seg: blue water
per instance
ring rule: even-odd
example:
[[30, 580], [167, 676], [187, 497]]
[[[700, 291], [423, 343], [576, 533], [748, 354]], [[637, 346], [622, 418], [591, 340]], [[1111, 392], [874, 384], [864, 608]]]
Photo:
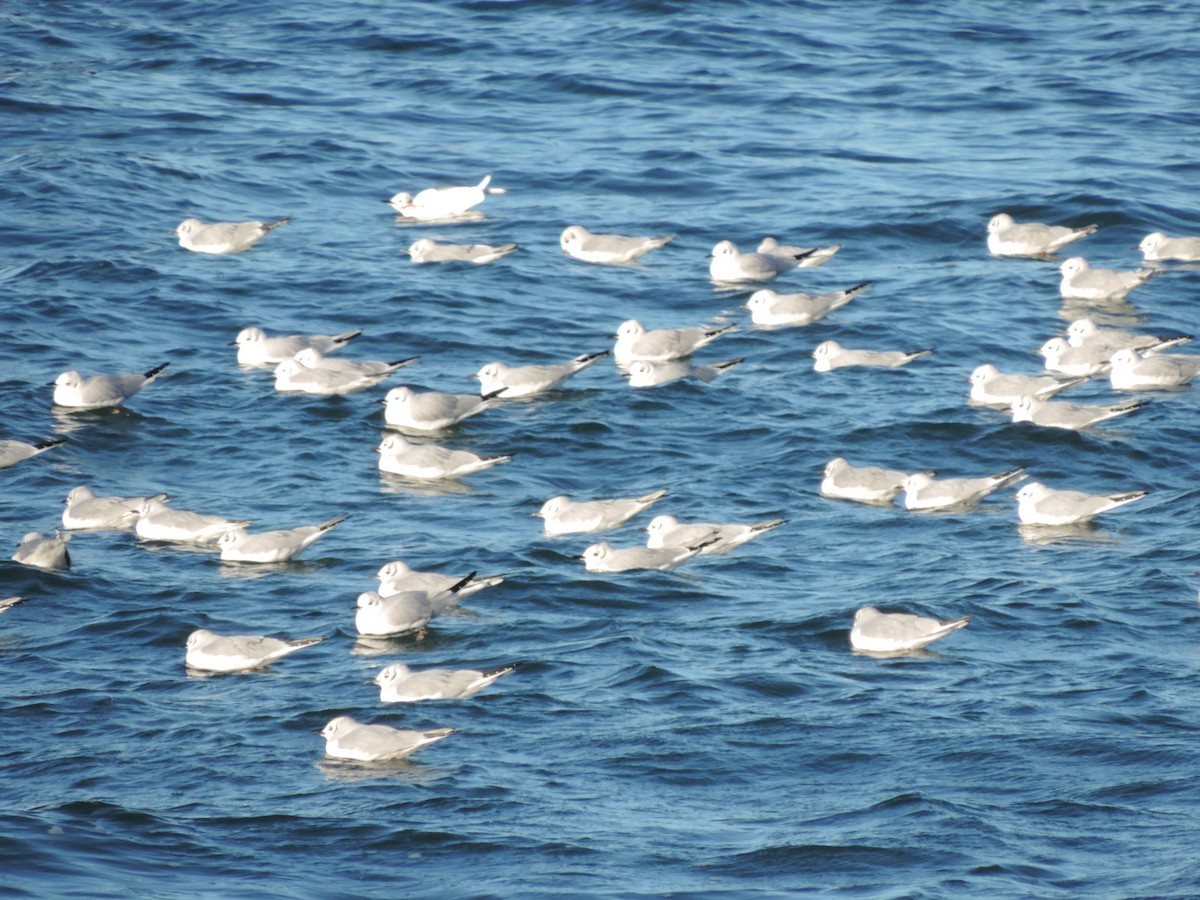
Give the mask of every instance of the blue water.
[[[1144, 233], [1197, 234], [1200, 8], [1196, 3], [602, 2], [11, 2], [0, 6], [0, 245], [2, 438], [66, 437], [67, 445], [0, 473], [0, 544], [53, 528], [72, 486], [128, 496], [168, 490], [178, 507], [253, 519], [265, 529], [351, 516], [295, 563], [259, 568], [224, 566], [211, 554], [142, 546], [129, 534], [75, 534], [70, 572], [52, 574], [0, 562], [0, 594], [28, 597], [0, 619], [0, 891], [9, 896], [473, 896], [1191, 897], [1200, 894], [1197, 740], [1200, 425], [1195, 388], [1153, 394], [1142, 412], [1086, 434], [1044, 432], [967, 405], [964, 378], [979, 363], [1037, 372], [1036, 346], [1066, 325], [1054, 263], [989, 258], [983, 229], [991, 215], [1102, 227], [1077, 248], [1096, 266], [1135, 268]], [[608, 347], [617, 324], [633, 316], [653, 327], [731, 321], [739, 326], [696, 360], [747, 359], [717, 381], [632, 392], [607, 360], [574, 378], [560, 395], [490, 411], [454, 429], [446, 443], [516, 459], [447, 491], [381, 478], [375, 462], [388, 383], [470, 392], [484, 362], [551, 362]], [[820, 499], [821, 468], [837, 454], [854, 462], [975, 476], [1025, 465], [1039, 481], [1091, 491], [1151, 490], [1151, 496], [1083, 530], [1047, 537], [1019, 530], [1010, 490], [961, 515], [922, 515]], [[589, 576], [576, 558], [591, 537], [546, 539], [530, 515], [546, 497], [637, 495], [664, 486], [671, 492], [655, 509], [695, 521], [787, 517], [788, 525], [734, 552], [663, 573]], [[766, 233], [803, 245], [845, 244], [828, 266], [785, 274], [780, 289], [836, 289], [871, 279], [873, 289], [815, 327], [764, 331], [708, 279], [706, 253], [725, 237], [747, 249]], [[346, 356], [421, 361], [375, 390], [334, 399], [278, 395], [267, 372], [239, 370], [229, 341], [250, 323], [275, 332], [364, 330]], [[372, 650], [356, 640], [351, 604], [393, 557], [423, 568], [508, 575], [428, 631]], [[396, 767], [331, 765], [315, 731], [336, 714], [409, 727], [455, 727], [457, 734]], [[329, 638], [255, 675], [201, 678], [185, 673], [182, 643], [193, 628]], [[973, 621], [922, 658], [882, 660], [851, 654], [846, 637], [855, 608], [868, 604]], [[477, 698], [395, 709], [363, 682], [397, 659], [418, 666], [523, 666]], [[61, 370], [136, 371], [170, 360], [168, 372], [118, 414], [55, 415], [47, 385]], [[1098, 316], [1143, 330], [1200, 330], [1200, 271], [1179, 265]], [[486, 200], [484, 221], [450, 226], [401, 225], [380, 201], [400, 190], [476, 181], [490, 170], [509, 193]], [[600, 231], [679, 235], [636, 268], [589, 267], [562, 257], [557, 234], [572, 222]], [[169, 234], [183, 217], [234, 220], [293, 216], [246, 255], [219, 258], [184, 252]], [[848, 345], [936, 349], [904, 370], [812, 371], [810, 350], [827, 337]], [[413, 266], [400, 250], [420, 237], [522, 245], [491, 267]], [[1072, 392], [1081, 403], [1115, 399], [1102, 378]], [[605, 537], [620, 545], [642, 541], [646, 515]]]

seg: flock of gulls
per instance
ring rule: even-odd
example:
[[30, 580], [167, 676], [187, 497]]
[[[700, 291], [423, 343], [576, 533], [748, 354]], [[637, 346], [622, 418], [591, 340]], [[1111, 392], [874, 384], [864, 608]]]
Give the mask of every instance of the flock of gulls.
[[[478, 369], [479, 393], [457, 394], [392, 387], [381, 399], [387, 431], [377, 447], [379, 470], [410, 480], [455, 480], [509, 461], [508, 455], [486, 457], [430, 442], [431, 437], [502, 403], [557, 391], [571, 376], [611, 355], [633, 388], [651, 388], [686, 377], [708, 382], [743, 362], [739, 357], [698, 365], [691, 356], [735, 328], [732, 324], [652, 329], [630, 319], [617, 328], [614, 348], [547, 365], [511, 366], [496, 360]], [[1006, 410], [1014, 421], [1077, 431], [1140, 409], [1141, 401], [1081, 406], [1056, 397], [1095, 376], [1107, 376], [1117, 391], [1179, 388], [1200, 375], [1200, 356], [1164, 352], [1191, 339], [1189, 335], [1139, 334], [1102, 326], [1082, 317], [1041, 346], [1045, 372], [1004, 373], [988, 363], [969, 375], [971, 404]], [[339, 524], [344, 516], [285, 530], [251, 532], [251, 522], [174, 508], [166, 494], [143, 497], [99, 497], [83, 484], [68, 492], [60, 531], [26, 534], [11, 558], [21, 564], [52, 570], [70, 568], [68, 544], [74, 531], [130, 531], [143, 541], [181, 543], [216, 549], [223, 561], [253, 565], [291, 560]], [[353, 360], [338, 356], [360, 332], [331, 335], [271, 335], [252, 325], [235, 336], [240, 366], [272, 370], [277, 391], [329, 396], [372, 389], [415, 359]], [[826, 498], [887, 505], [902, 495], [906, 510], [965, 511], [992, 493], [1028, 478], [1023, 468], [974, 478], [855, 465], [837, 457], [826, 465], [819, 493]], [[378, 570], [379, 587], [356, 598], [355, 627], [367, 639], [420, 631], [466, 596], [502, 582], [504, 577], [416, 572], [399, 560]], [[784, 524], [783, 518], [746, 523], [683, 522], [664, 513], [649, 520], [645, 546], [618, 547], [603, 541], [587, 546], [579, 556], [588, 572], [670, 571], [697, 556], [726, 553]], [[1094, 269], [1078, 255], [1060, 263], [1063, 300], [1102, 305], [1120, 302], [1171, 261], [1200, 262], [1200, 237], [1170, 238], [1156, 231], [1139, 244], [1148, 266], [1130, 271]], [[789, 247], [768, 236], [750, 253], [723, 239], [711, 251], [710, 276], [719, 287], [748, 291], [794, 269], [824, 265], [841, 247]], [[400, 759], [451, 734], [454, 729], [404, 730], [338, 715], [321, 730], [329, 758], [367, 762]], [[854, 617], [849, 640], [855, 651], [877, 655], [910, 654], [968, 624], [969, 616], [945, 621], [865, 606]], [[194, 673], [224, 673], [254, 670], [323, 639], [288, 640], [260, 635], [222, 635], [200, 628], [187, 638], [185, 664]], [[535, 512], [548, 536], [594, 534], [617, 528], [662, 500], [665, 488], [638, 497], [591, 499], [552, 496]], [[1146, 496], [1144, 489], [1101, 496], [1029, 481], [1016, 494], [1019, 521], [1030, 526], [1075, 526]], [[468, 697], [517, 668], [415, 670], [393, 662], [373, 679], [385, 703]], [[121, 406], [161, 376], [168, 362], [139, 373], [83, 375], [65, 371], [54, 380], [53, 404], [63, 413], [83, 413]], [[754, 289], [744, 306], [760, 328], [801, 327], [820, 321], [871, 287], [869, 282], [822, 294]], [[479, 206], [489, 195], [504, 194], [487, 176], [476, 184], [398, 193], [385, 202], [410, 222], [443, 224], [481, 220]], [[1098, 230], [1018, 222], [1000, 213], [987, 224], [987, 247], [994, 256], [1048, 259]], [[559, 243], [566, 256], [595, 265], [630, 265], [675, 237], [596, 234], [574, 224], [563, 231]], [[289, 219], [207, 224], [189, 217], [174, 232], [182, 248], [206, 254], [244, 253]], [[929, 348], [906, 350], [844, 347], [830, 339], [812, 351], [817, 373], [849, 366], [902, 367], [932, 352]], [[421, 238], [407, 249], [412, 263], [489, 264], [519, 249], [518, 245], [452, 244]], [[0, 469], [21, 463], [63, 444], [57, 439], [40, 442], [0, 441]], [[0, 602], [0, 613], [21, 602], [14, 596]]]

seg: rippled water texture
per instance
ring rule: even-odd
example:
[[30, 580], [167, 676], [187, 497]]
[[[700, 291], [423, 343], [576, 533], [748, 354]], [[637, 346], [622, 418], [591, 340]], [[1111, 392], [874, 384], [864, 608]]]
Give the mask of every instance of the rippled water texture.
[[[13, 549], [27, 530], [53, 531], [68, 489], [86, 483], [100, 495], [170, 492], [177, 507], [252, 519], [265, 530], [350, 516], [294, 563], [253, 568], [115, 533], [76, 533], [64, 574], [0, 563], [0, 593], [28, 599], [1, 616], [0, 883], [13, 896], [673, 896], [834, 894], [857, 897], [1196, 896], [1197, 819], [1197, 389], [1147, 393], [1143, 411], [1083, 434], [1040, 430], [964, 403], [973, 367], [1039, 372], [1038, 346], [1081, 312], [1059, 300], [1057, 262], [989, 258], [983, 230], [991, 215], [1101, 228], [1076, 248], [1096, 266], [1135, 269], [1145, 233], [1197, 234], [1197, 4], [495, 2], [17, 3], [0, 6], [0, 149], [3, 439], [66, 438], [66, 445], [0, 473], [0, 538]], [[469, 393], [484, 362], [550, 362], [604, 349], [628, 317], [652, 327], [734, 322], [738, 329], [695, 356], [698, 363], [745, 357], [728, 375], [634, 392], [606, 359], [550, 397], [489, 410], [443, 435], [446, 444], [515, 459], [452, 488], [416, 487], [377, 471], [383, 393], [395, 383]], [[1059, 488], [1152, 493], [1089, 528], [1050, 533], [1019, 529], [1011, 488], [964, 514], [918, 514], [819, 498], [822, 467], [835, 455], [863, 464], [976, 476], [1018, 467]], [[757, 542], [665, 572], [588, 575], [577, 558], [592, 536], [545, 537], [532, 513], [551, 495], [626, 496], [669, 489], [655, 509], [691, 521], [789, 520]], [[706, 256], [722, 238], [749, 249], [766, 234], [803, 246], [845, 245], [827, 266], [784, 274], [781, 291], [874, 286], [823, 322], [806, 328], [757, 329], [742, 306], [749, 292], [714, 290]], [[230, 340], [252, 323], [274, 333], [364, 331], [343, 356], [420, 361], [375, 389], [335, 399], [276, 394], [268, 371], [239, 369]], [[419, 568], [508, 576], [417, 636], [358, 641], [351, 608], [383, 562], [399, 557]], [[185, 672], [182, 643], [195, 628], [328, 639], [255, 674], [204, 678]], [[413, 728], [452, 727], [457, 733], [396, 766], [332, 763], [315, 731], [336, 715]], [[387, 708], [367, 679], [399, 660], [418, 666], [522, 667], [473, 699]], [[972, 621], [919, 658], [875, 659], [850, 652], [848, 626], [862, 605]], [[1105, 322], [1166, 333], [1200, 330], [1200, 274], [1174, 265], [1120, 304], [1090, 311]], [[139, 371], [169, 360], [170, 369], [119, 413], [55, 414], [47, 385], [60, 371]], [[397, 191], [476, 181], [489, 171], [507, 194], [487, 198], [479, 222], [405, 225], [381, 202]], [[599, 232], [679, 235], [635, 267], [597, 267], [564, 258], [557, 235], [573, 222]], [[186, 253], [170, 234], [181, 219], [263, 219], [293, 218], [239, 257]], [[811, 349], [831, 337], [848, 346], [936, 351], [902, 369], [813, 372]], [[414, 266], [401, 251], [418, 237], [522, 246], [491, 266]], [[645, 540], [646, 513], [602, 538], [624, 546]], [[1072, 390], [1077, 402], [1114, 402], [1106, 380]]]

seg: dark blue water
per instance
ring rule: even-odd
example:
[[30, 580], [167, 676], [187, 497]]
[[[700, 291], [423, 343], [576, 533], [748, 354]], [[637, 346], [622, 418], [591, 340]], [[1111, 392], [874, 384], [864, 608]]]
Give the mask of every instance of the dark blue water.
[[[734, 896], [963, 897], [1197, 896], [1197, 810], [1199, 432], [1195, 389], [1156, 393], [1138, 414], [1083, 435], [1039, 431], [967, 405], [964, 378], [979, 363], [1037, 372], [1036, 346], [1067, 324], [1054, 263], [989, 258], [983, 229], [991, 215], [1102, 227], [1078, 248], [1096, 266], [1134, 268], [1144, 233], [1197, 234], [1198, 4], [501, 2], [14, 2], [0, 7], [1, 438], [66, 437], [67, 445], [0, 474], [0, 537], [13, 549], [26, 530], [53, 530], [69, 488], [87, 483], [99, 494], [172, 493], [177, 507], [255, 519], [265, 529], [351, 516], [294, 564], [253, 569], [223, 565], [212, 554], [140, 546], [129, 534], [76, 534], [71, 571], [57, 575], [0, 562], [0, 592], [29, 598], [0, 619], [0, 887], [14, 896]], [[556, 361], [607, 347], [618, 323], [635, 316], [651, 327], [734, 321], [740, 327], [697, 359], [747, 358], [721, 379], [634, 393], [605, 361], [550, 398], [494, 409], [456, 428], [446, 443], [516, 458], [452, 491], [406, 486], [376, 470], [384, 387], [334, 400], [277, 395], [267, 372], [239, 370], [229, 343], [246, 324], [276, 332], [364, 330], [348, 356], [421, 361], [389, 382], [469, 392], [483, 363]], [[1010, 490], [965, 515], [919, 515], [820, 499], [820, 470], [836, 454], [861, 463], [975, 476], [1025, 465], [1039, 481], [1091, 491], [1151, 490], [1151, 497], [1085, 529], [1048, 538], [1019, 530]], [[669, 488], [657, 510], [695, 521], [787, 517], [788, 525], [734, 552], [666, 573], [589, 576], [575, 557], [591, 538], [546, 539], [530, 514], [551, 494], [625, 495]], [[803, 245], [845, 244], [828, 266], [784, 275], [781, 289], [874, 288], [822, 323], [805, 329], [755, 330], [737, 294], [713, 291], [705, 254], [725, 237], [747, 249], [766, 233]], [[391, 558], [421, 567], [508, 575], [427, 633], [372, 649], [357, 643], [350, 606]], [[183, 641], [194, 627], [329, 639], [256, 675], [198, 679], [184, 672]], [[409, 727], [454, 727], [459, 733], [397, 767], [331, 765], [315, 731], [336, 714]], [[855, 608], [868, 604], [973, 621], [926, 657], [883, 661], [851, 654], [846, 637]], [[397, 659], [418, 666], [525, 664], [475, 699], [387, 709], [364, 681]], [[46, 384], [62, 370], [135, 371], [170, 360], [168, 373], [117, 414], [55, 416]], [[404, 227], [380, 202], [398, 190], [476, 181], [490, 170], [508, 195], [488, 198], [482, 223]], [[1103, 317], [1141, 329], [1200, 330], [1200, 272], [1177, 266]], [[592, 268], [563, 258], [557, 235], [572, 222], [600, 231], [680, 235], [638, 268]], [[169, 234], [182, 218], [235, 219], [294, 217], [241, 257], [185, 253]], [[812, 373], [810, 349], [828, 337], [849, 345], [937, 350], [906, 369]], [[522, 250], [489, 267], [413, 266], [400, 250], [420, 238], [521, 243]], [[645, 516], [607, 537], [619, 545], [642, 541]], [[1073, 392], [1083, 402], [1115, 399], [1102, 379]]]

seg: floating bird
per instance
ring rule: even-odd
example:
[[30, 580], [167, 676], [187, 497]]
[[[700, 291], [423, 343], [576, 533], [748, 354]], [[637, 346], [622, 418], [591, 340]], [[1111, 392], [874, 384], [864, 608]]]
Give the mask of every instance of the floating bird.
[[[837, 457], [826, 464], [819, 494], [827, 498], [850, 500], [867, 504], [880, 505], [890, 504], [903, 488], [903, 483], [912, 473], [871, 466], [852, 466], [845, 458]], [[935, 472], [925, 472], [932, 476]]]
[[803, 293], [781, 294], [769, 289], [761, 289], [751, 295], [744, 307], [750, 311], [754, 324], [769, 326], [805, 326], [821, 320], [831, 312], [842, 307], [871, 286], [872, 282], [863, 282], [848, 289], [819, 294]]
[[384, 637], [422, 629], [432, 619], [447, 612], [456, 606], [461, 598], [463, 590], [471, 581], [476, 573], [472, 573], [447, 589], [431, 592], [420, 590], [406, 590], [385, 597], [374, 591], [361, 592], [356, 601], [355, 625], [358, 633], [365, 636]]
[[97, 375], [88, 377], [74, 371], [62, 372], [54, 382], [53, 401], [55, 405], [74, 411], [118, 407], [153, 381], [170, 363], [164, 363], [141, 374]]
[[911, 510], [964, 510], [975, 506], [982, 498], [995, 491], [1013, 484], [1027, 477], [1022, 467], [994, 475], [982, 477], [958, 477], [936, 478], [930, 472], [920, 472], [909, 475], [903, 482], [905, 508]]
[[616, 573], [634, 570], [647, 569], [670, 571], [700, 553], [704, 546], [684, 547], [664, 547], [655, 549], [644, 547], [632, 547], [618, 548], [606, 542], [600, 542], [586, 548], [580, 558], [584, 561], [586, 570], [595, 573]]
[[974, 404], [1007, 409], [1016, 400], [1026, 395], [1042, 398], [1053, 396], [1062, 391], [1087, 381], [1087, 376], [1061, 380], [1052, 376], [1037, 376], [1001, 373], [993, 364], [985, 364], [977, 367], [968, 379], [971, 383], [969, 402]]
[[902, 351], [884, 351], [844, 348], [835, 340], [826, 340], [818, 345], [811, 354], [816, 361], [813, 369], [818, 372], [826, 372], [838, 368], [856, 366], [888, 367], [893, 368], [903, 366], [918, 358], [932, 353], [933, 349], [924, 349], [910, 352]]
[[382, 669], [371, 683], [380, 686], [380, 701], [387, 703], [429, 700], [460, 699], [473, 695], [516, 669], [517, 665], [509, 665], [486, 671], [465, 669], [455, 670], [440, 668], [414, 670], [402, 663], [394, 663]]
[[437, 480], [458, 478], [512, 460], [511, 455], [481, 457], [469, 451], [453, 449], [431, 444], [414, 444], [399, 434], [388, 434], [382, 440], [377, 450], [380, 454], [378, 466], [382, 471], [416, 480]]
[[493, 175], [489, 173], [478, 184], [471, 186], [448, 186], [428, 188], [417, 193], [415, 197], [407, 192], [398, 192], [387, 201], [391, 207], [403, 217], [425, 220], [449, 219], [463, 216], [485, 200], [488, 194], [505, 194], [506, 189], [489, 186]]
[[904, 613], [884, 613], [873, 607], [864, 607], [856, 612], [850, 635], [851, 646], [856, 650], [872, 653], [900, 653], [918, 650], [956, 630], [968, 625], [971, 616], [945, 621]]
[[246, 251], [272, 230], [289, 222], [291, 217], [284, 217], [267, 222], [253, 221], [236, 223], [222, 222], [207, 224], [196, 218], [188, 218], [179, 224], [173, 234], [178, 237], [180, 246], [185, 249], [200, 253], [224, 255]]
[[414, 264], [460, 262], [464, 262], [479, 265], [491, 263], [518, 249], [518, 243], [508, 243], [501, 245], [438, 243], [427, 237], [414, 242], [406, 251]]
[[1141, 390], [1179, 387], [1189, 384], [1200, 372], [1200, 356], [1196, 355], [1150, 353], [1142, 354], [1130, 348], [1123, 348], [1111, 356], [1110, 384], [1115, 390]]
[[1026, 396], [1014, 401], [1010, 410], [1014, 423], [1029, 422], [1038, 426], [1080, 431], [1100, 422], [1136, 411], [1145, 405], [1139, 401], [1109, 406], [1071, 404], [1064, 401], [1048, 401]]
[[1053, 489], [1039, 482], [1031, 482], [1024, 485], [1016, 494], [1019, 520], [1024, 524], [1057, 526], [1079, 524], [1088, 522], [1100, 514], [1146, 497], [1148, 492], [1144, 490], [1104, 495], [1086, 493], [1081, 491]]
[[660, 489], [639, 497], [575, 501], [564, 495], [557, 495], [546, 500], [538, 511], [530, 515], [542, 518], [544, 531], [548, 535], [557, 535], [600, 532], [618, 527], [659, 500], [668, 493], [666, 489]]
[[407, 386], [391, 388], [380, 402], [385, 408], [384, 418], [388, 426], [403, 430], [417, 432], [432, 432], [445, 430], [464, 420], [496, 405], [494, 401], [496, 393], [480, 395], [464, 394], [453, 394], [436, 391], [418, 392]]
[[701, 555], [714, 555], [723, 554], [784, 524], [786, 520], [779, 518], [744, 524], [691, 523], [687, 524], [680, 523], [674, 516], [664, 514], [655, 516], [646, 527], [648, 538], [646, 546], [652, 549], [667, 547], [686, 547], [701, 546]]
[[237, 360], [239, 364], [251, 367], [272, 367], [306, 349], [314, 349], [323, 354], [340, 350], [350, 341], [363, 333], [358, 329], [336, 335], [285, 335], [269, 336], [262, 328], [251, 326], [242, 329], [232, 343], [238, 347]]
[[264, 636], [237, 635], [223, 636], [206, 629], [197, 629], [190, 634], [186, 642], [185, 664], [192, 669], [209, 672], [235, 672], [246, 671], [261, 667], [276, 659], [320, 642], [324, 638], [313, 638], [294, 640], [285, 640]]
[[153, 497], [144, 498], [140, 504], [136, 504], [131, 508], [137, 515], [134, 531], [142, 540], [180, 543], [213, 544], [224, 534], [241, 529], [250, 524], [252, 520], [230, 520], [223, 517], [170, 508], [166, 495], [160, 494]]
[[1144, 261], [1166, 261], [1170, 260], [1185, 261], [1200, 261], [1200, 237], [1185, 237], [1171, 238], [1160, 232], [1153, 232], [1142, 239], [1139, 245], [1139, 250], [1143, 253]]
[[557, 364], [510, 367], [502, 362], [492, 362], [485, 365], [473, 376], [481, 381], [481, 395], [488, 395], [502, 399], [518, 399], [536, 396], [558, 389], [570, 377], [610, 354], [609, 350], [580, 355], [569, 361]]
[[710, 275], [712, 280], [720, 284], [742, 284], [752, 282], [765, 282], [773, 280], [781, 273], [797, 267], [803, 259], [815, 251], [808, 251], [790, 256], [784, 253], [741, 252], [732, 241], [722, 240], [714, 246], [711, 254]]
[[332, 758], [366, 762], [391, 761], [403, 759], [422, 747], [448, 737], [455, 730], [446, 728], [421, 731], [403, 730], [384, 725], [360, 723], [348, 716], [338, 716], [330, 721], [319, 733], [326, 741], [326, 755]]
[[810, 248], [780, 244], [776, 238], [768, 236], [763, 238], [756, 249], [758, 253], [773, 257], [783, 262], [790, 268], [814, 268], [826, 264], [842, 247], [841, 243], [821, 248]]
[[566, 255], [585, 262], [607, 264], [622, 264], [629, 263], [654, 250], [662, 247], [674, 238], [674, 234], [659, 237], [627, 236], [616, 234], [593, 234], [581, 225], [571, 225], [560, 234], [560, 246]]
[[[132, 531], [139, 516], [138, 510], [150, 497], [123, 497], [119, 496], [97, 497], [89, 487], [80, 485], [72, 489], [65, 499], [66, 508], [62, 515], [63, 528], [70, 530], [89, 530]], [[163, 493], [154, 495], [154, 499], [168, 501], [168, 494]]]
[[56, 531], [54, 535], [47, 537], [38, 532], [30, 532], [25, 534], [11, 559], [23, 565], [49, 570], [65, 570], [70, 568], [71, 561], [66, 545], [72, 539], [70, 534], [61, 534]]
[[618, 363], [635, 360], [666, 361], [681, 359], [712, 342], [722, 335], [734, 329], [733, 324], [709, 328], [699, 327], [667, 328], [648, 330], [638, 321], [633, 319], [623, 322], [618, 328], [613, 354]]
[[1052, 337], [1039, 348], [1038, 353], [1043, 357], [1045, 367], [1048, 371], [1055, 372], [1074, 377], [1086, 377], [1105, 372], [1109, 369], [1111, 352], [1099, 344], [1089, 344], [1081, 346], [1072, 346], [1064, 337]]
[[1108, 269], [1092, 269], [1084, 257], [1072, 257], [1063, 262], [1059, 269], [1063, 276], [1059, 285], [1062, 298], [1095, 301], [1118, 300], [1124, 298], [1128, 293], [1144, 284], [1157, 273], [1152, 269], [1140, 269], [1132, 271], [1119, 271]]
[[0, 469], [11, 467], [18, 463], [65, 443], [64, 439], [50, 439], [33, 444], [15, 440], [0, 440]]
[[1026, 257], [1049, 257], [1063, 247], [1096, 232], [1099, 226], [1094, 224], [1078, 228], [1046, 225], [1039, 223], [1015, 223], [1012, 217], [1004, 212], [994, 216], [989, 222], [987, 228], [988, 233], [987, 244], [990, 253], [997, 256]]
[[479, 576], [474, 574], [464, 582], [462, 577], [445, 575], [440, 573], [416, 571], [403, 561], [395, 560], [383, 565], [376, 574], [380, 581], [377, 592], [384, 597], [410, 590], [417, 590], [432, 594], [450, 590], [456, 585], [460, 585], [458, 592], [460, 599], [492, 586], [498, 585], [504, 581], [504, 575]]
[[744, 362], [743, 356], [704, 365], [695, 365], [685, 359], [660, 362], [654, 362], [646, 360], [633, 360], [627, 365], [626, 374], [630, 388], [641, 388], [656, 387], [684, 379], [694, 379], [707, 384], [719, 376]]
[[220, 557], [223, 561], [265, 563], [271, 563], [290, 560], [345, 519], [344, 514], [316, 525], [302, 526], [287, 530], [278, 530], [251, 534], [242, 529], [233, 530], [222, 534], [217, 542], [220, 549]]
[[4, 599], [0, 599], [0, 613], [6, 612], [25, 600], [20, 596], [13, 596]]

